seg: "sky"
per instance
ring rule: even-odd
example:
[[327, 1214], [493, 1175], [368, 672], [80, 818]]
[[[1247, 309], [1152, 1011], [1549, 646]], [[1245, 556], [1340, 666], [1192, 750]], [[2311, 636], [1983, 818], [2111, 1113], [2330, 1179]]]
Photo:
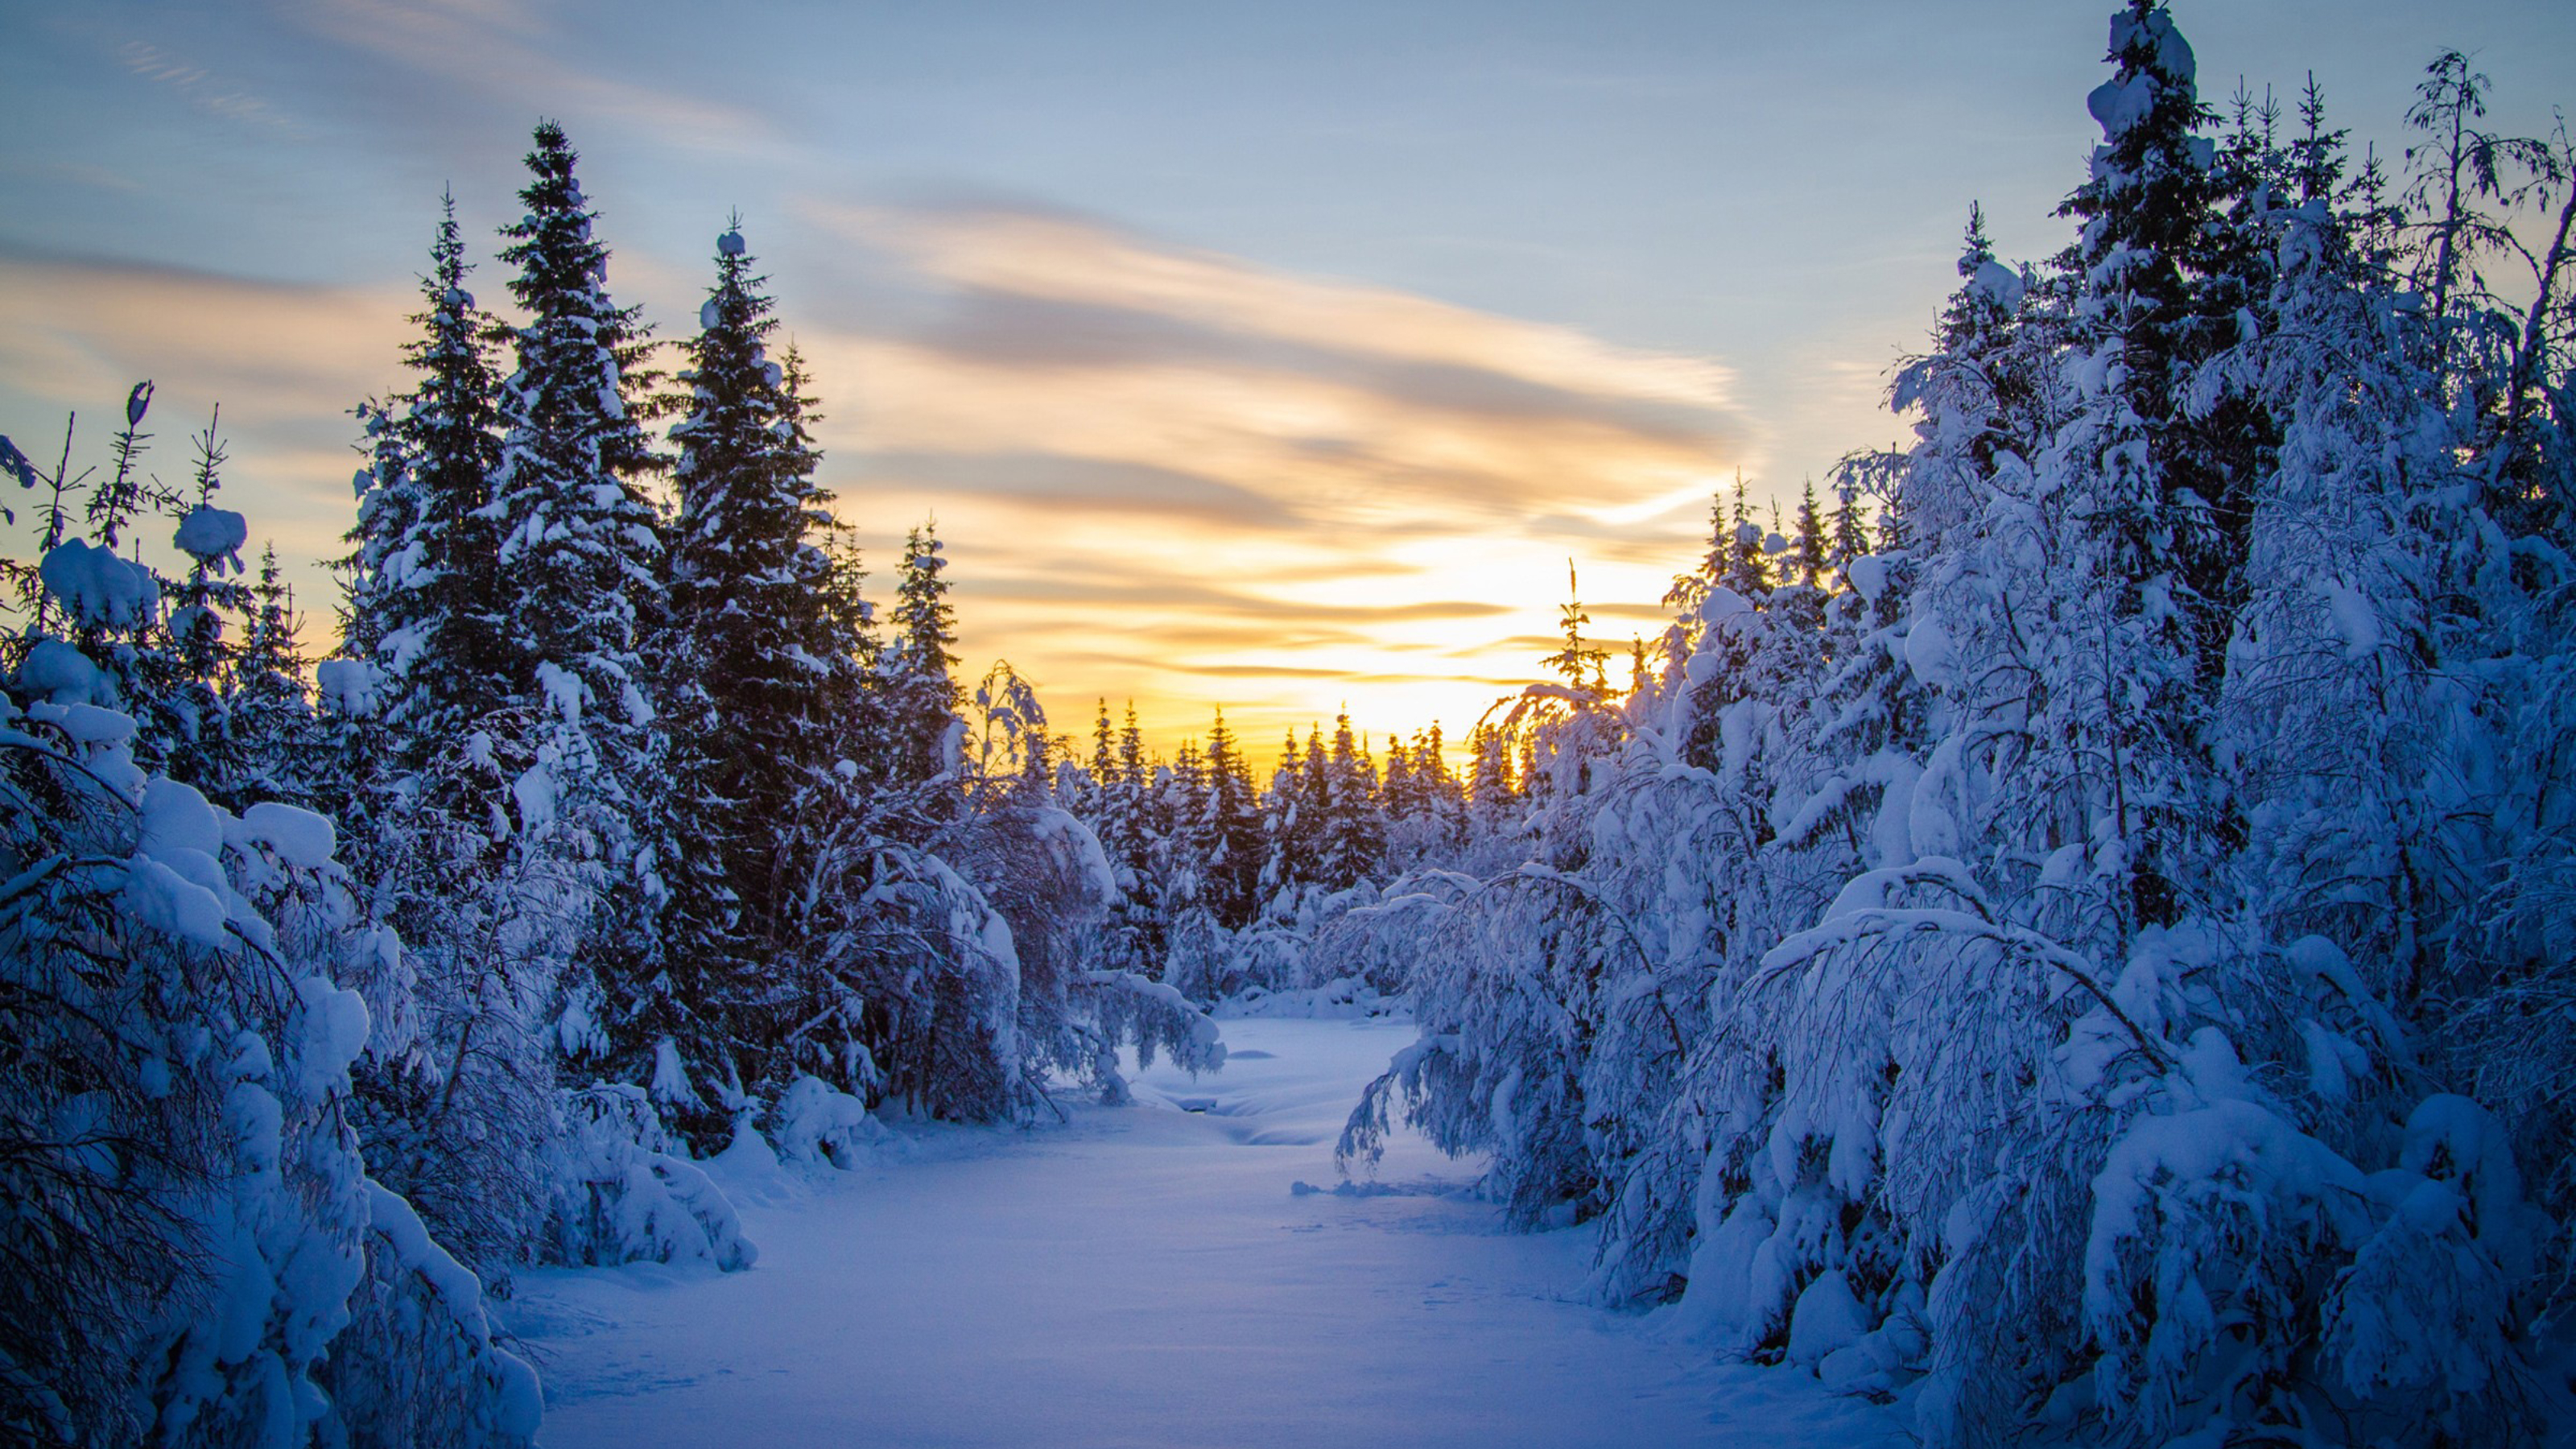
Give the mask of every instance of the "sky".
[[[1659, 632], [1664, 587], [1702, 551], [1712, 493], [1741, 481], [1758, 510], [1788, 504], [1846, 452], [1904, 436], [1880, 399], [1949, 291], [1966, 207], [1979, 200], [2006, 256], [2044, 257], [2068, 238], [2055, 212], [2095, 138], [2083, 98], [2103, 76], [2106, 0], [1992, 3], [1408, 0], [683, 5], [672, 0], [99, 0], [49, 8], [8, 0], [0, 26], [0, 429], [49, 462], [76, 408], [75, 459], [93, 458], [129, 384], [154, 378], [155, 470], [185, 476], [185, 438], [219, 402], [230, 452], [224, 496], [287, 561], [319, 651], [330, 644], [328, 559], [352, 520], [353, 403], [403, 386], [398, 359], [443, 188], [480, 247], [479, 295], [507, 300], [492, 231], [515, 215], [529, 128], [543, 115], [566, 126], [611, 248], [610, 293], [679, 337], [712, 276], [714, 238], [737, 211], [823, 400], [824, 481], [889, 579], [905, 530], [933, 516], [947, 546], [969, 676], [1003, 657], [1039, 686], [1059, 731], [1086, 734], [1095, 700], [1129, 701], [1165, 750], [1219, 708], [1255, 744], [1347, 710], [1362, 730], [1465, 729], [1551, 650], [1570, 565], [1603, 644]], [[2465, 49], [2494, 81], [2498, 128], [2539, 134], [2576, 95], [2576, 6], [2549, 0], [2193, 0], [2176, 9], [2209, 97], [2318, 78], [2337, 123], [2394, 154], [2411, 85], [2439, 48]]]

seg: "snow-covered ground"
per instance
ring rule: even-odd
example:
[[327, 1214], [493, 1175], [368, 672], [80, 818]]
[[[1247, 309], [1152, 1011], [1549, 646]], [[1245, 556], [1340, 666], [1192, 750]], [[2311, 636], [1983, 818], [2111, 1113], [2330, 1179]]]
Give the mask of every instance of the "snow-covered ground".
[[1028, 1130], [917, 1128], [878, 1166], [820, 1181], [731, 1182], [761, 1256], [753, 1270], [725, 1275], [644, 1267], [528, 1274], [507, 1314], [545, 1375], [550, 1449], [637, 1445], [1022, 1446], [1512, 1446], [1861, 1445], [1904, 1442], [1886, 1411], [1826, 1395], [1803, 1375], [1714, 1366], [1665, 1332], [1666, 1315], [1614, 1316], [1579, 1300], [1590, 1230], [1507, 1234], [1495, 1207], [1458, 1194], [1475, 1170], [1401, 1135], [1368, 1194], [1337, 1194], [1330, 1146], [1359, 1090], [1413, 1034], [1403, 1022], [1254, 1019], [1224, 1023], [1232, 1054], [1223, 1072], [1197, 1080], [1163, 1066], [1141, 1075], [1131, 1108], [1068, 1104], [1071, 1124]]

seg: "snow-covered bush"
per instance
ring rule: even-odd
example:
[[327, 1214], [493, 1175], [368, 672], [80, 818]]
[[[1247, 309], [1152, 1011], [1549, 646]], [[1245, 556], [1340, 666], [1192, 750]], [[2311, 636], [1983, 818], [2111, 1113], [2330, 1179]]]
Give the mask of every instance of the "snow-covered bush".
[[[500, 1380], [438, 1376], [475, 1338], [461, 1318], [441, 1320], [397, 1345], [349, 1331], [384, 1205], [410, 1210], [370, 1178], [353, 1125], [352, 1068], [374, 1043], [394, 1048], [417, 1027], [399, 943], [366, 917], [341, 865], [333, 822], [295, 805], [250, 797], [249, 780], [274, 777], [283, 742], [232, 724], [292, 725], [294, 709], [221, 716], [256, 689], [298, 688], [275, 656], [204, 654], [216, 632], [208, 619], [162, 620], [153, 602], [171, 592], [149, 566], [65, 537], [68, 488], [58, 478], [29, 610], [38, 626], [3, 651], [15, 667], [0, 698], [0, 876], [10, 881], [0, 927], [0, 1008], [10, 1015], [0, 1106], [11, 1212], [0, 1216], [0, 1253], [11, 1259], [0, 1422], [29, 1442], [307, 1443], [316, 1432], [402, 1440], [376, 1403], [334, 1400], [331, 1385], [398, 1371], [368, 1355], [392, 1352], [462, 1414], [483, 1413]], [[241, 547], [240, 519], [204, 505], [221, 450], [210, 434], [201, 447], [199, 504], [182, 519], [178, 540], [202, 576]], [[112, 480], [98, 486], [90, 512], [106, 539], [146, 496], [131, 487], [148, 389], [136, 389]], [[514, 1429], [483, 1442], [526, 1443], [538, 1408], [532, 1372], [513, 1366]], [[155, 766], [190, 769], [237, 804], [237, 813]], [[482, 1287], [468, 1274], [447, 1295], [479, 1321]], [[278, 615], [264, 603], [249, 643], [273, 649]], [[197, 587], [193, 610], [244, 602]]]
[[871, 1147], [887, 1139], [890, 1131], [870, 1114], [863, 1099], [834, 1088], [820, 1078], [808, 1075], [793, 1080], [770, 1113], [771, 1125], [768, 1135], [777, 1155], [786, 1161], [846, 1168], [857, 1166]]
[[39, 1209], [12, 1217], [20, 1283], [51, 1298], [53, 1352], [78, 1347], [85, 1359], [58, 1363], [38, 1345], [11, 1354], [33, 1377], [34, 1402], [11, 1415], [40, 1440], [131, 1432], [140, 1406], [161, 1435], [292, 1443], [330, 1404], [315, 1386], [329, 1355], [360, 1365], [366, 1349], [340, 1340], [365, 1264], [363, 1241], [376, 1195], [343, 1117], [350, 1072], [370, 1033], [365, 997], [330, 976], [368, 960], [343, 934], [352, 918], [324, 819], [268, 804], [231, 817], [187, 786], [137, 770], [128, 752], [134, 726], [124, 715], [39, 701], [8, 710], [6, 738], [16, 880], [7, 954], [21, 1007], [42, 1007], [12, 1036], [11, 1159], [37, 1169], [45, 1190], [10, 1195]]
[[391, 1190], [369, 1185], [370, 1222], [365, 1242], [366, 1272], [351, 1305], [351, 1319], [319, 1377], [332, 1403], [321, 1429], [325, 1442], [345, 1443], [352, 1449], [400, 1449], [427, 1444], [466, 1446], [470, 1449], [510, 1449], [532, 1443], [542, 1415], [542, 1391], [532, 1367], [496, 1343], [478, 1278], [434, 1241], [406, 1201]]
[[758, 1251], [742, 1234], [737, 1212], [702, 1168], [671, 1153], [656, 1109], [645, 1090], [626, 1085], [600, 1085], [566, 1093], [564, 1112], [569, 1124], [549, 1256], [573, 1264], [611, 1264], [635, 1261], [702, 1264], [724, 1271], [751, 1266]]

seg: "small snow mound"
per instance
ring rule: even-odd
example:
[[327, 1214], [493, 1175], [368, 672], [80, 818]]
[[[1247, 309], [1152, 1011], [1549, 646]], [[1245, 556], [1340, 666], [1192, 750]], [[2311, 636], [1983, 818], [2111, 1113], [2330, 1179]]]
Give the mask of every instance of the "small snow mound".
[[210, 643], [221, 639], [223, 632], [223, 622], [220, 615], [210, 608], [200, 605], [189, 605], [174, 611], [169, 618], [168, 627], [174, 636], [181, 639], [201, 638]]
[[1904, 656], [1909, 670], [1923, 683], [1936, 685], [1946, 681], [1951, 652], [1950, 636], [1937, 619], [1925, 614], [1918, 614], [1905, 635]]
[[1970, 282], [1970, 287], [1975, 294], [2008, 311], [2017, 307], [2025, 294], [2028, 286], [2018, 272], [1996, 260], [1988, 259], [1981, 263]]
[[93, 627], [137, 630], [150, 622], [159, 604], [159, 583], [147, 567], [115, 556], [111, 550], [72, 538], [48, 551], [38, 570], [46, 591], [81, 622]]
[[318, 813], [278, 802], [260, 802], [250, 806], [240, 819], [239, 834], [245, 840], [266, 846], [288, 865], [304, 869], [319, 869], [332, 864], [336, 848], [335, 830], [331, 821]]
[[1720, 585], [1711, 588], [1701, 602], [1699, 609], [1699, 617], [1704, 626], [1717, 626], [1735, 618], [1753, 613], [1753, 606], [1743, 595], [1728, 587]]
[[353, 717], [366, 717], [374, 714], [379, 673], [374, 666], [364, 661], [341, 659], [322, 661], [315, 668], [317, 689], [326, 709]]
[[76, 646], [59, 639], [41, 638], [30, 647], [18, 673], [17, 687], [28, 694], [46, 699], [58, 705], [111, 705], [116, 697], [113, 683]]
[[247, 541], [247, 519], [240, 513], [210, 506], [200, 506], [190, 511], [181, 521], [173, 537], [174, 546], [210, 569], [220, 572], [220, 565], [228, 561], [236, 573], [243, 567], [237, 553]]
[[157, 776], [146, 785], [139, 809], [138, 849], [144, 854], [166, 859], [176, 850], [193, 850], [212, 858], [220, 853], [224, 837], [222, 818], [201, 793], [189, 785]]
[[28, 706], [28, 718], [57, 729], [77, 744], [88, 746], [116, 746], [129, 742], [135, 734], [136, 724], [131, 716], [115, 710], [87, 704], [60, 704], [38, 701]]
[[745, 240], [738, 230], [729, 229], [717, 238], [717, 248], [721, 256], [734, 257], [743, 255], [747, 249]]
[[2141, 73], [2127, 78], [2106, 81], [2089, 93], [2087, 101], [2088, 111], [2110, 139], [2116, 140], [2146, 117], [2152, 108], [2158, 88], [2150, 75]]
[[1800, 1295], [1793, 1310], [1787, 1356], [1794, 1363], [1813, 1364], [1857, 1340], [1867, 1329], [1866, 1314], [1841, 1271], [1830, 1269], [1818, 1275]]
[[1851, 560], [1846, 567], [1846, 577], [1854, 590], [1866, 601], [1876, 603], [1885, 591], [1887, 580], [1887, 560], [1876, 555], [1862, 555]]
[[776, 1108], [774, 1133], [778, 1151], [788, 1160], [812, 1165], [855, 1166], [872, 1148], [890, 1136], [889, 1130], [869, 1114], [864, 1101], [814, 1076], [805, 1074], [792, 1083]]

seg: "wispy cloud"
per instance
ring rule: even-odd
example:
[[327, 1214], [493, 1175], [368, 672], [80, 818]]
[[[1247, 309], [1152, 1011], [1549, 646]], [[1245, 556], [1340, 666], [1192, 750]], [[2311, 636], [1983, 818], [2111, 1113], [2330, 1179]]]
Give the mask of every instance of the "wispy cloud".
[[301, 129], [275, 102], [165, 47], [137, 40], [124, 43], [116, 53], [117, 62], [133, 75], [176, 92], [201, 111], [226, 121], [283, 134], [297, 134]]
[[9, 426], [24, 446], [52, 432], [45, 411], [76, 411], [82, 420], [74, 461], [93, 457], [129, 386], [148, 377], [158, 385], [149, 426], [158, 438], [146, 466], [173, 482], [187, 470], [184, 438], [220, 403], [232, 455], [227, 477], [236, 506], [251, 512], [254, 539], [271, 538], [297, 566], [301, 597], [310, 606], [332, 597], [318, 563], [339, 554], [351, 518], [352, 404], [399, 376], [398, 352], [415, 299], [406, 292], [283, 285], [160, 267], [115, 264], [0, 251], [0, 392], [9, 398]]
[[668, 88], [649, 86], [579, 62], [584, 40], [531, 7], [511, 0], [321, 0], [294, 12], [313, 32], [329, 40], [514, 107], [542, 97], [541, 110], [617, 122], [656, 134], [667, 141], [700, 150], [741, 151], [778, 141], [774, 127], [754, 111]]

